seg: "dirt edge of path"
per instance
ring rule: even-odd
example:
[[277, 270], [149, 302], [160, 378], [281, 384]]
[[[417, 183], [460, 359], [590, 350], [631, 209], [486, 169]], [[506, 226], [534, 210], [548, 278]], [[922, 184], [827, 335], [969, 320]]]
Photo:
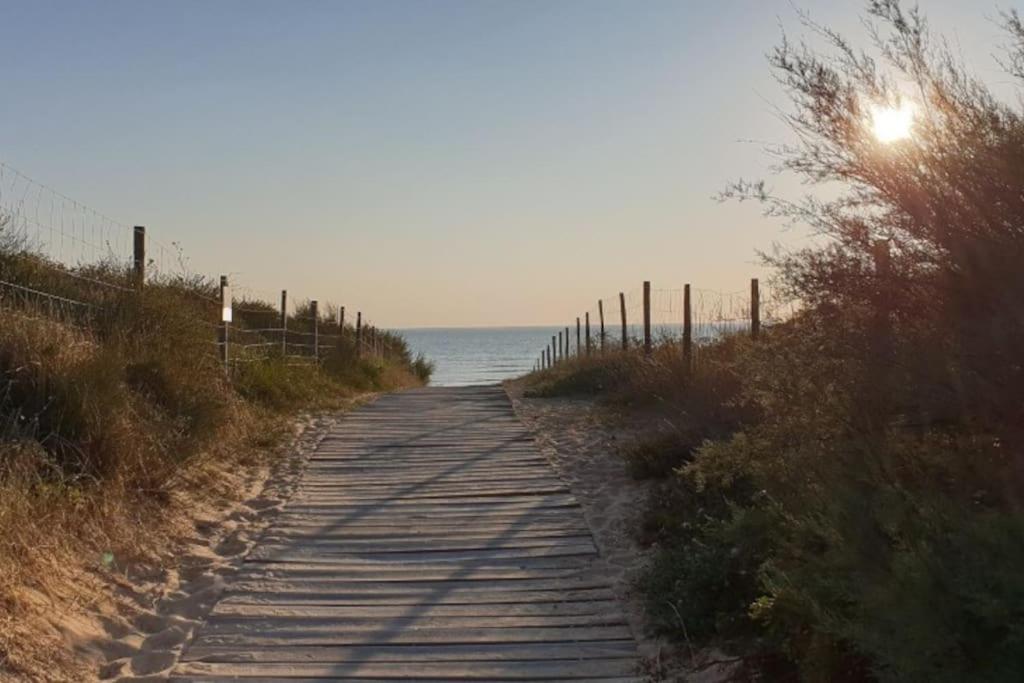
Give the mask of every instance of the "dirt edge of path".
[[641, 546], [638, 540], [642, 516], [654, 489], [650, 484], [636, 480], [629, 474], [622, 454], [623, 448], [633, 443], [650, 425], [648, 421], [616, 413], [587, 398], [532, 398], [524, 396], [525, 384], [522, 379], [507, 381], [503, 385], [517, 415], [533, 435], [538, 447], [578, 499], [606, 567], [615, 592], [623, 605], [641, 657], [642, 674], [652, 681], [686, 681], [692, 683], [717, 683], [733, 679], [732, 666], [717, 666], [714, 662], [728, 659], [719, 650], [708, 648], [691, 651], [654, 634], [646, 615], [643, 598], [635, 584], [657, 549]]
[[80, 615], [54, 614], [51, 619], [77, 659], [94, 672], [92, 680], [144, 683], [165, 680], [233, 574], [295, 488], [310, 454], [335, 424], [345, 416], [343, 412], [303, 414], [290, 422], [291, 430], [269, 458], [254, 467], [223, 472], [223, 489], [227, 492], [189, 510], [184, 527], [189, 530], [175, 539], [173, 546], [144, 562], [110, 566], [94, 573], [92, 589], [102, 597]]

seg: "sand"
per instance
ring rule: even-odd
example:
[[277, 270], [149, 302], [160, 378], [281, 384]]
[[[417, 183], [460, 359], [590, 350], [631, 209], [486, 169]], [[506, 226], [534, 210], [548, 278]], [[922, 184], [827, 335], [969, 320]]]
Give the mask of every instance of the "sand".
[[695, 683], [712, 683], [733, 679], [734, 666], [713, 664], [731, 659], [713, 648], [693, 649], [674, 644], [653, 634], [645, 614], [642, 595], [635, 589], [635, 582], [657, 548], [642, 547], [638, 542], [641, 517], [653, 487], [630, 477], [621, 453], [645, 432], [657, 428], [657, 418], [617, 413], [598, 404], [592, 399], [524, 397], [524, 384], [521, 379], [504, 383], [517, 414], [534, 436], [540, 449], [579, 500], [601, 554], [605, 559], [617, 593], [623, 603], [643, 661], [644, 672], [651, 681], [687, 681]]
[[224, 501], [207, 509], [194, 511], [194, 534], [181, 539], [173, 554], [176, 561], [160, 567], [131, 567], [120, 573], [109, 573], [110, 588], [119, 597], [117, 613], [94, 622], [89, 620], [76, 628], [68, 628], [65, 634], [73, 648], [84, 656], [93, 655], [98, 661], [97, 679], [140, 683], [164, 680], [197, 627], [218, 599], [224, 587], [275, 513], [289, 497], [304, 466], [305, 460], [339, 416], [302, 417], [294, 423], [294, 436], [284, 450], [286, 454], [273, 467], [263, 466], [245, 474], [247, 486], [237, 502]]

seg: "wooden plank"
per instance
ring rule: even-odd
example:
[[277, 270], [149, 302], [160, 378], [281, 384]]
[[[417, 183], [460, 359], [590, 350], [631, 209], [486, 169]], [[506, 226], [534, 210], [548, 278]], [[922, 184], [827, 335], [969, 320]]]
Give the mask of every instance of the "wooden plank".
[[526, 538], [552, 538], [576, 536], [589, 537], [587, 528], [576, 525], [552, 525], [534, 524], [519, 526], [497, 526], [481, 529], [471, 527], [463, 528], [449, 524], [403, 528], [398, 521], [393, 522], [379, 521], [373, 524], [356, 525], [339, 528], [321, 524], [278, 527], [268, 530], [262, 538], [272, 540], [276, 539], [289, 540], [306, 538], [315, 539], [348, 539], [354, 541], [383, 541], [400, 540], [415, 541], [455, 539], [468, 540]]
[[555, 591], [486, 591], [453, 589], [445, 592], [433, 591], [385, 591], [369, 592], [353, 590], [321, 591], [303, 591], [297, 587], [289, 591], [276, 586], [273, 591], [232, 591], [225, 594], [221, 601], [225, 604], [329, 605], [347, 605], [358, 606], [381, 605], [423, 605], [440, 603], [452, 605], [538, 603], [542, 602], [563, 603], [578, 601], [612, 600], [616, 597], [610, 589], [604, 588]]
[[554, 659], [573, 660], [591, 660], [625, 658], [635, 656], [635, 645], [629, 640], [574, 643], [540, 644], [533, 643], [487, 644], [406, 645], [402, 646], [375, 645], [369, 646], [311, 647], [264, 647], [243, 651], [217, 646], [193, 646], [183, 657], [184, 661], [247, 662], [277, 662], [372, 661], [381, 663], [398, 662], [410, 662], [421, 663], [454, 661], [459, 662], [516, 660], [539, 661]]
[[[407, 677], [378, 677], [368, 678], [360, 676], [339, 678], [334, 676], [328, 678], [320, 677], [288, 677], [256, 675], [242, 678], [235, 676], [198, 676], [194, 674], [183, 676], [172, 674], [166, 683], [193, 683], [198, 680], [207, 683], [284, 683], [336, 683], [341, 680], [347, 683], [405, 683], [411, 679]], [[636, 676], [618, 677], [614, 677], [557, 679], [558, 680], [571, 680], [575, 683], [645, 683], [648, 679]], [[464, 681], [497, 680], [492, 677], [476, 678], [470, 673], [456, 678], [447, 677], [439, 679], [428, 679], [434, 681]]]
[[471, 676], [477, 678], [497, 678], [507, 680], [545, 680], [560, 679], [567, 680], [598, 676], [626, 676], [636, 673], [636, 663], [631, 659], [604, 659], [596, 661], [562, 660], [479, 662], [469, 665], [452, 662], [441, 663], [423, 662], [411, 663], [378, 662], [372, 659], [333, 664], [295, 662], [258, 664], [222, 662], [211, 663], [187, 662], [180, 665], [177, 675], [207, 675], [244, 678], [259, 675], [290, 677], [329, 677], [342, 678], [347, 676], [404, 678], [410, 680]]
[[271, 579], [289, 579], [295, 581], [323, 579], [356, 583], [381, 583], [419, 581], [447, 581], [456, 580], [467, 583], [502, 581], [522, 583], [552, 579], [584, 579], [595, 574], [579, 567], [557, 568], [491, 567], [461, 567], [448, 565], [445, 569], [434, 568], [420, 569], [403, 565], [376, 568], [372, 572], [362, 568], [340, 567], [295, 563], [285, 564], [263, 563], [247, 563], [234, 576], [234, 580]]
[[467, 581], [458, 579], [418, 581], [411, 579], [384, 581], [356, 581], [328, 578], [300, 579], [293, 576], [241, 579], [233, 582], [229, 588], [232, 593], [253, 592], [282, 592], [390, 595], [432, 591], [447, 594], [483, 593], [498, 594], [526, 591], [533, 593], [541, 591], [557, 591], [563, 594], [568, 591], [601, 590], [607, 589], [607, 583], [595, 577], [576, 579], [507, 580]]
[[346, 552], [302, 546], [277, 547], [257, 546], [251, 553], [252, 558], [282, 561], [303, 560], [313, 562], [331, 562], [337, 558], [363, 558], [369, 560], [394, 560], [396, 555], [402, 555], [401, 561], [411, 562], [468, 562], [494, 560], [519, 560], [537, 558], [596, 556], [596, 549], [591, 543], [584, 544], [537, 548], [488, 549], [466, 550], [397, 550], [390, 552], [385, 547], [374, 551]]
[[385, 620], [376, 631], [355, 630], [324, 633], [258, 632], [243, 634], [207, 634], [204, 628], [195, 642], [206, 645], [233, 645], [244, 647], [267, 645], [300, 646], [383, 644], [495, 643], [532, 642], [548, 643], [565, 642], [577, 643], [589, 640], [624, 640], [632, 637], [628, 627], [619, 625], [575, 627], [471, 628], [459, 629], [455, 628], [421, 629], [399, 628], [389, 629]]
[[[580, 602], [547, 602], [457, 605], [441, 603], [416, 605], [415, 614], [422, 616], [457, 616], [461, 617], [601, 614], [615, 613], [619, 606], [612, 600], [593, 600]], [[407, 617], [412, 611], [406, 606], [375, 605], [371, 606], [298, 605], [253, 605], [220, 603], [214, 609], [210, 617], [252, 617], [256, 618], [273, 617], [304, 618], [375, 618], [386, 619]]]
[[287, 617], [219, 617], [210, 619], [203, 631], [206, 635], [247, 634], [260, 634], [271, 633], [276, 637], [288, 635], [310, 635], [348, 634], [360, 632], [379, 634], [384, 626], [388, 630], [399, 629], [411, 631], [471, 629], [495, 629], [537, 627], [547, 628], [577, 626], [611, 626], [624, 624], [624, 617], [619, 613], [523, 615], [511, 616], [497, 615], [433, 616], [421, 616], [414, 609], [406, 611], [414, 616], [397, 616], [386, 619], [374, 616], [364, 617], [313, 617], [309, 616]]
[[290, 501], [276, 514], [183, 655], [169, 680], [312, 683], [316, 681], [518, 680], [635, 681], [635, 645], [614, 592], [594, 561], [598, 553], [577, 502], [513, 414], [500, 388], [423, 389], [386, 397], [351, 414], [313, 453]]

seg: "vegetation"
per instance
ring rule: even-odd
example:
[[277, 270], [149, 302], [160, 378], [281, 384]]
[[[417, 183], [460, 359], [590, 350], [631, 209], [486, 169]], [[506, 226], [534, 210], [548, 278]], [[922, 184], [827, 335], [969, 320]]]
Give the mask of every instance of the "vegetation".
[[[322, 350], [321, 362], [282, 356], [279, 349], [238, 351], [230, 372], [225, 372], [214, 344], [219, 313], [212, 284], [199, 279], [159, 279], [140, 289], [131, 287], [131, 274], [107, 265], [70, 270], [45, 260], [8, 236], [0, 224], [0, 280], [92, 305], [88, 308], [9, 288], [1, 290], [0, 323], [0, 670], [31, 677], [77, 679], [70, 653], [45, 626], [45, 614], [60, 605], [89, 601], [89, 578], [98, 569], [128, 566], [134, 560], [151, 556], [182, 524], [189, 509], [228, 497], [233, 475], [267, 462], [270, 448], [282, 433], [282, 417], [301, 409], [340, 407], [361, 393], [426, 383], [432, 367], [423, 358], [412, 358], [400, 336], [378, 332], [383, 354], [356, 356], [352, 329]], [[245, 327], [266, 326], [267, 303], [245, 302], [235, 319], [239, 339], [246, 339]], [[311, 323], [305, 310], [288, 322], [298, 332]]]
[[[541, 394], [587, 389], [614, 401], [679, 406], [675, 418], [682, 441], [647, 443], [631, 455], [638, 475], [667, 475], [647, 519], [646, 533], [659, 549], [642, 585], [659, 628], [682, 638], [730, 641], [740, 654], [789, 668], [788, 677], [811, 681], [1016, 681], [1024, 677], [1024, 517], [1021, 494], [1024, 489], [1024, 363], [1024, 281], [1019, 270], [1024, 258], [1024, 112], [1001, 102], [958, 64], [943, 43], [932, 40], [923, 17], [891, 0], [869, 2], [876, 37], [872, 52], [860, 52], [826, 28], [807, 23], [829, 51], [783, 42], [770, 61], [793, 98], [797, 146], [778, 149], [782, 168], [828, 188], [831, 198], [789, 202], [770, 195], [762, 183], [737, 183], [725, 196], [765, 202], [769, 212], [809, 223], [824, 239], [813, 247], [766, 257], [777, 268], [779, 284], [803, 305], [800, 315], [765, 332], [757, 343], [733, 338], [707, 350], [721, 363], [678, 370], [658, 359], [591, 359], [534, 376]], [[870, 130], [870, 106], [898, 104], [912, 96], [918, 111], [911, 138], [883, 143]], [[1010, 46], [1005, 65], [1018, 84], [1024, 76], [1024, 22], [1013, 13], [1004, 17]]]

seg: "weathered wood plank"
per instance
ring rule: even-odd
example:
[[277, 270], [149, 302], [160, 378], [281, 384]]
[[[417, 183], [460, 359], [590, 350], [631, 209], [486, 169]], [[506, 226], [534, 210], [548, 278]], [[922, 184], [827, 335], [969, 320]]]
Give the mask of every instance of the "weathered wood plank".
[[[606, 614], [616, 613], [620, 606], [612, 600], [577, 602], [551, 602], [480, 604], [460, 605], [441, 603], [416, 605], [415, 614], [425, 616], [508, 616]], [[212, 612], [211, 618], [244, 617], [262, 618], [267, 617], [302, 618], [370, 618], [387, 619], [407, 617], [413, 611], [406, 606], [375, 605], [371, 606], [293, 605], [273, 606], [220, 603]]]
[[503, 604], [549, 602], [561, 603], [579, 601], [608, 600], [614, 599], [614, 593], [608, 588], [586, 589], [570, 591], [525, 591], [503, 592], [474, 590], [416, 591], [389, 592], [383, 591], [365, 593], [356, 591], [318, 591], [306, 592], [296, 589], [288, 591], [276, 586], [274, 591], [230, 591], [222, 599], [222, 603], [233, 604], [348, 605], [417, 605], [442, 603], [449, 604]]
[[626, 676], [636, 673], [636, 663], [631, 659], [605, 659], [594, 661], [564, 660], [514, 661], [469, 664], [456, 662], [436, 663], [427, 662], [407, 663], [388, 663], [376, 662], [372, 658], [366, 661], [355, 661], [344, 663], [262, 663], [254, 665], [247, 663], [221, 663], [187, 662], [180, 665], [178, 673], [183, 675], [194, 674], [244, 678], [255, 675], [291, 677], [339, 677], [348, 676], [405, 678], [418, 680], [451, 677], [494, 677], [506, 680], [530, 680], [575, 679], [598, 676]]
[[291, 500], [278, 511], [173, 671], [170, 681], [226, 681], [308, 683], [335, 681], [410, 681], [557, 680], [618, 682], [636, 679], [635, 645], [614, 592], [595, 563], [597, 551], [575, 498], [538, 451], [498, 388], [423, 389], [385, 397], [352, 413], [313, 453]]
[[594, 660], [622, 658], [635, 656], [635, 644], [630, 640], [576, 643], [538, 644], [534, 643], [488, 644], [453, 644], [437, 645], [306, 647], [262, 647], [244, 651], [216, 646], [193, 646], [183, 658], [187, 661], [241, 662], [336, 662], [357, 661], [430, 663], [451, 661], [460, 662], [514, 660], [539, 661], [552, 659], [573, 660]]
[[632, 637], [628, 627], [620, 625], [572, 627], [448, 628], [408, 628], [403, 625], [392, 630], [384, 620], [377, 630], [356, 630], [325, 632], [258, 632], [243, 634], [208, 634], [203, 631], [195, 642], [208, 645], [233, 645], [244, 647], [270, 644], [300, 646], [375, 644], [507, 643], [524, 642], [554, 643], [561, 642], [581, 642], [589, 640], [624, 640]]

